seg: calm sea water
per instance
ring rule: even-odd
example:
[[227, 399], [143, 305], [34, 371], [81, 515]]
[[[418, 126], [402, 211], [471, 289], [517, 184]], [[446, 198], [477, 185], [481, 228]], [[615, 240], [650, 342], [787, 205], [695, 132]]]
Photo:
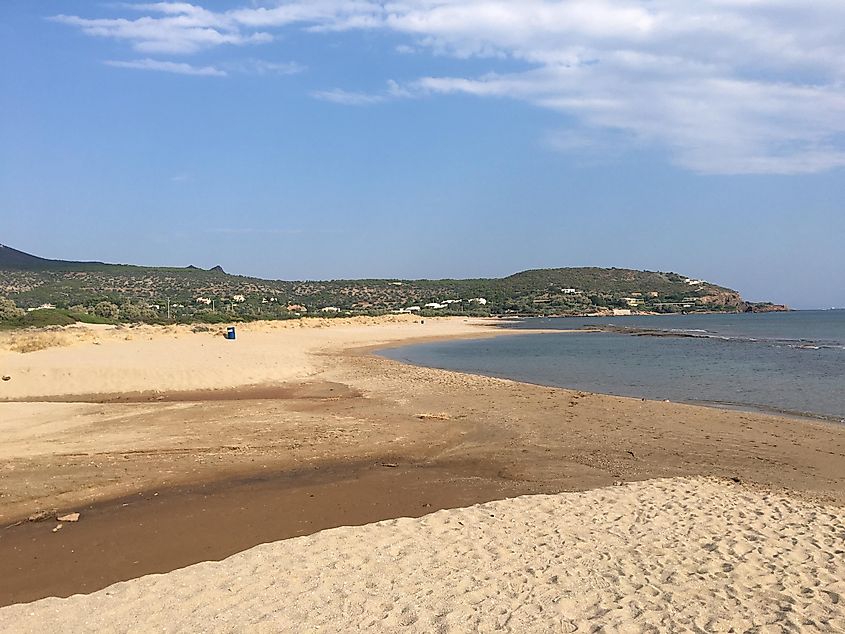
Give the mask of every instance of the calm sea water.
[[431, 343], [383, 351], [384, 356], [414, 364], [513, 379], [525, 382], [619, 395], [755, 409], [845, 420], [845, 310], [761, 314], [638, 316], [633, 317], [529, 319], [507, 327], [513, 328], [566, 330], [594, 326], [620, 328], [627, 332], [528, 334], [516, 337]]

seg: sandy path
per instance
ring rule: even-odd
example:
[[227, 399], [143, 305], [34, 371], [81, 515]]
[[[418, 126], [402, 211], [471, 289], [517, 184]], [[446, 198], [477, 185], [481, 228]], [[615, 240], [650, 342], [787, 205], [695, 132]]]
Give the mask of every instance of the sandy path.
[[708, 479], [665, 479], [580, 493], [524, 497], [456, 510], [442, 511], [417, 519], [391, 520], [363, 527], [334, 529], [310, 536], [259, 546], [217, 563], [202, 563], [165, 575], [155, 575], [115, 585], [97, 593], [0, 608], [0, 630], [22, 632], [261, 631], [554, 632], [595, 631], [622, 632], [845, 631], [845, 512]]

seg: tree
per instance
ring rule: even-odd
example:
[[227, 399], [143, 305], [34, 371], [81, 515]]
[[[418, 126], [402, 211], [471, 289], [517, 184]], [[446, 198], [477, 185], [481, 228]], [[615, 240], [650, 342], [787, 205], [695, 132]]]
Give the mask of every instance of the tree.
[[12, 300], [6, 298], [0, 297], [0, 321], [18, 319], [24, 317], [26, 313], [23, 309], [18, 308]]
[[95, 315], [109, 319], [117, 319], [119, 315], [119, 308], [117, 305], [107, 301], [101, 301], [94, 306], [93, 311]]

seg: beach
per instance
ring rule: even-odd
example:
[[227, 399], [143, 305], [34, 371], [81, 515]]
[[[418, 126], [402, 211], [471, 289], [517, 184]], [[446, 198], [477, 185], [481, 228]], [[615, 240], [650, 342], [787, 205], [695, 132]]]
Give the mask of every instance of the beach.
[[66, 600], [52, 599], [0, 610], [0, 627], [7, 631], [129, 631], [290, 632], [313, 631], [504, 632], [657, 631], [741, 632], [748, 631], [841, 631], [845, 626], [845, 559], [842, 554], [843, 509], [827, 508], [712, 480], [679, 478], [644, 482], [581, 493], [523, 497], [451, 511], [440, 511], [419, 519], [395, 519], [364, 527], [337, 528], [310, 536], [258, 546], [220, 562], [201, 563], [166, 575], [153, 575]]
[[[100, 591], [93, 595], [1, 609], [0, 624], [36, 632], [60, 621], [73, 631], [92, 628], [133, 631], [151, 629], [234, 631], [245, 623], [261, 630], [407, 626], [410, 631], [521, 630], [554, 631], [603, 625], [609, 629], [641, 631], [670, 626], [724, 631], [742, 624], [827, 631], [842, 626], [845, 477], [845, 426], [759, 414], [595, 394], [406, 365], [371, 354], [377, 348], [451, 337], [526, 336], [496, 328], [496, 320], [392, 318], [316, 319], [238, 325], [236, 341], [225, 340], [219, 327], [68, 328], [49, 332], [0, 334], [0, 414], [0, 525], [0, 605]], [[57, 530], [56, 516], [75, 511], [82, 516]], [[450, 562], [438, 560], [441, 542], [456, 548]], [[776, 581], [781, 566], [792, 556], [789, 579]], [[669, 556], [676, 576], [656, 574]], [[586, 599], [571, 596], [584, 583], [593, 583]], [[325, 553], [347, 553], [333, 568]], [[490, 511], [509, 522], [479, 521]], [[460, 521], [474, 531], [448, 532]], [[725, 596], [742, 606], [727, 613]], [[296, 604], [298, 612], [279, 611], [284, 602]], [[167, 574], [104, 588], [153, 573]], [[189, 617], [186, 606], [206, 606]], [[406, 545], [384, 559], [394, 543]], [[588, 538], [585, 526], [602, 533]], [[161, 609], [145, 612], [149, 600]]]

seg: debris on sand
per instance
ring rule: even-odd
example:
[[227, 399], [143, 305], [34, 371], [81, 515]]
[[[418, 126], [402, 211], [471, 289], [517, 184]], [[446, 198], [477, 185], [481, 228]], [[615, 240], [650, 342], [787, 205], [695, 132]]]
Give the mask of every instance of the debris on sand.
[[32, 522], [39, 522], [47, 520], [54, 516], [57, 512], [55, 508], [50, 510], [42, 510], [32, 514], [28, 516], [27, 521]]
[[419, 415], [418, 414], [418, 418], [422, 420], [450, 420], [451, 416], [447, 413], [424, 413]]
[[77, 512], [73, 512], [56, 518], [60, 522], [77, 522], [81, 514]]

